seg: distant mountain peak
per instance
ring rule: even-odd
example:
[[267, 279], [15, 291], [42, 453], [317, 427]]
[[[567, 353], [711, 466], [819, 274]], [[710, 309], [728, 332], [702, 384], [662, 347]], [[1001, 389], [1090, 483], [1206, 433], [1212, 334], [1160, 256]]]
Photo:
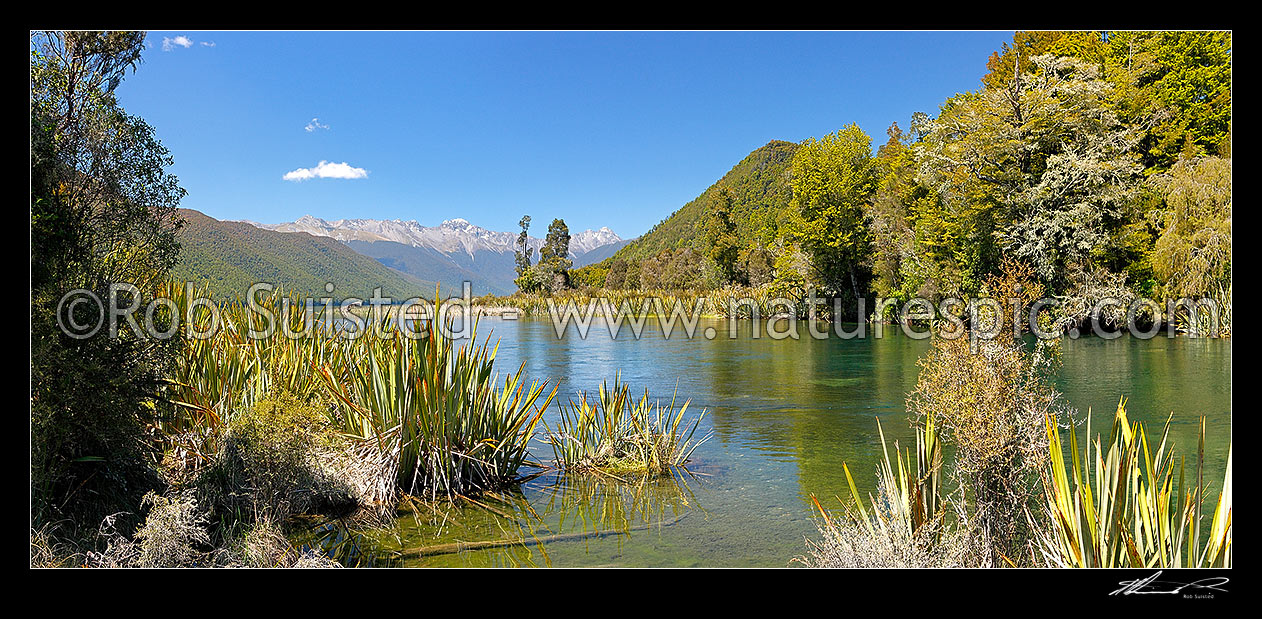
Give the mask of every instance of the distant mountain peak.
[[[278, 231], [300, 231], [319, 236], [331, 237], [344, 242], [356, 241], [391, 241], [431, 249], [447, 254], [459, 252], [472, 256], [481, 251], [489, 251], [502, 254], [514, 252], [517, 236], [515, 232], [499, 232], [480, 227], [461, 217], [444, 220], [437, 226], [427, 227], [414, 220], [339, 219], [330, 221], [310, 215], [304, 215], [292, 223], [269, 224], [249, 223], [260, 228]], [[621, 238], [606, 225], [596, 230], [585, 230], [571, 235], [570, 248], [571, 257], [576, 257], [607, 245], [623, 242]], [[528, 246], [538, 250], [544, 243], [543, 238], [529, 237]]]
[[326, 221], [308, 214], [299, 218], [295, 223], [305, 225], [327, 225]]

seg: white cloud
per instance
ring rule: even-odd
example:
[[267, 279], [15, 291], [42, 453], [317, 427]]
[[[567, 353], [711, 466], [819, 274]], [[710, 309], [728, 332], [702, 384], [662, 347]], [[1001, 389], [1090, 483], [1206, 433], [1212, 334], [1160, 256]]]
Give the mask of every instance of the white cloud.
[[184, 35], [180, 35], [173, 38], [167, 37], [163, 37], [162, 46], [162, 51], [167, 52], [174, 50], [176, 45], [187, 49], [193, 45], [194, 41]]
[[322, 124], [318, 121], [318, 118], [314, 118], [303, 128], [308, 132], [313, 132], [319, 129], [327, 130], [329, 127], [328, 125]]
[[215, 42], [211, 41], [203, 41], [199, 44], [204, 47], [214, 47], [216, 46]]
[[352, 179], [365, 178], [368, 173], [366, 169], [353, 167], [346, 163], [331, 163], [323, 160], [313, 168], [299, 168], [285, 174], [282, 180], [291, 181], [302, 181], [317, 178]]

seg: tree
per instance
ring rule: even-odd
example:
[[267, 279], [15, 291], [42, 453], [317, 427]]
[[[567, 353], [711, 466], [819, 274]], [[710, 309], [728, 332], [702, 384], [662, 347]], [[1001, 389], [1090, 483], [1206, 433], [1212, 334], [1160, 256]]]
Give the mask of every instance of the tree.
[[609, 264], [609, 268], [604, 285], [607, 289], [619, 290], [624, 288], [627, 278], [628, 267], [626, 261], [619, 259], [612, 259]]
[[1014, 35], [1012, 44], [1004, 43], [999, 51], [992, 53], [987, 63], [988, 73], [981, 79], [986, 88], [1003, 89], [1017, 76], [1028, 76], [1036, 74], [1040, 68], [1029, 60], [1040, 55], [1070, 56], [1103, 65], [1108, 47], [1103, 33], [1096, 31], [1018, 31]]
[[737, 279], [737, 261], [740, 249], [736, 226], [732, 218], [733, 196], [730, 190], [724, 186], [720, 191], [718, 200], [713, 204], [707, 227], [707, 241], [710, 246], [709, 256], [716, 264], [721, 282], [725, 285]]
[[868, 266], [872, 270], [874, 291], [879, 297], [890, 298], [898, 296], [901, 291], [903, 260], [914, 252], [914, 235], [908, 223], [907, 204], [910, 192], [916, 189], [913, 152], [906, 143], [910, 137], [894, 123], [887, 131], [889, 139], [878, 151], [877, 163], [880, 180], [870, 203], [865, 206], [871, 237], [871, 251], [868, 257]]
[[49, 32], [33, 34], [31, 68], [32, 192], [33, 248], [33, 262], [39, 267], [31, 284], [38, 287], [90, 266], [93, 274], [114, 282], [125, 276], [142, 278], [141, 284], [151, 282], [166, 272], [179, 257], [175, 232], [180, 223], [175, 209], [185, 193], [174, 176], [165, 171], [173, 161], [144, 120], [127, 114], [119, 107], [113, 93], [125, 75], [139, 63], [144, 32]]
[[531, 220], [530, 215], [524, 215], [519, 222], [521, 230], [516, 242], [515, 250], [516, 273], [521, 277], [531, 265], [531, 260], [533, 249], [528, 246], [529, 239], [528, 232]]
[[[140, 497], [156, 482], [153, 472], [154, 443], [146, 437], [147, 423], [158, 406], [160, 377], [174, 342], [142, 338], [124, 328], [113, 338], [105, 328], [85, 339], [72, 338], [58, 327], [58, 300], [71, 289], [87, 289], [105, 300], [113, 283], [130, 283], [146, 293], [161, 282], [178, 257], [178, 204], [185, 192], [166, 170], [173, 161], [144, 120], [126, 113], [118, 104], [113, 91], [140, 61], [144, 32], [42, 32], [31, 35], [31, 464], [33, 515], [40, 522], [81, 514], [88, 520], [119, 511], [137, 511]], [[79, 307], [85, 314], [71, 317], [84, 324], [95, 318], [96, 308]]]
[[544, 245], [539, 251], [539, 262], [533, 266], [529, 266], [522, 272], [516, 283], [522, 292], [537, 292], [545, 290], [553, 292], [569, 287], [568, 274], [573, 262], [568, 258], [570, 237], [568, 228], [562, 219], [557, 218], [550, 224]]
[[1145, 132], [1138, 149], [1144, 159], [1145, 166], [1155, 172], [1165, 171], [1183, 156], [1217, 155], [1226, 157], [1231, 125], [1231, 32], [1171, 31], [1167, 32], [1120, 32], [1107, 34], [1106, 76], [1116, 87], [1115, 106], [1124, 121], [1142, 126]]
[[756, 287], [771, 283], [774, 278], [774, 256], [767, 250], [761, 247], [755, 247], [744, 253], [741, 263], [750, 286]]
[[569, 271], [569, 281], [572, 286], [576, 288], [598, 289], [606, 285], [609, 275], [610, 269], [608, 265], [602, 262], [588, 265]]
[[871, 154], [871, 139], [856, 125], [852, 124], [820, 139], [810, 138], [798, 149], [791, 166], [792, 202], [801, 215], [799, 235], [803, 249], [810, 254], [818, 283], [831, 293], [849, 289], [855, 299], [860, 297], [859, 274], [869, 247], [869, 233], [863, 210], [876, 188], [876, 177]]
[[1103, 78], [1113, 84], [1114, 90], [1110, 98], [1114, 111], [1126, 124], [1140, 126], [1143, 136], [1137, 145], [1145, 166], [1156, 172], [1167, 170], [1187, 149], [1190, 155], [1227, 155], [1222, 149], [1230, 131], [1231, 94], [1231, 33], [1220, 31], [1172, 31], [1068, 32], [1016, 32], [1011, 45], [1005, 43], [1002, 50], [993, 54], [988, 64], [989, 72], [982, 80], [987, 88], [1002, 89], [1016, 76], [1034, 76], [1042, 69], [1030, 59], [1040, 55], [1071, 56], [1099, 68]]
[[702, 254], [689, 248], [664, 251], [658, 258], [661, 264], [660, 277], [660, 286], [671, 290], [682, 290], [699, 289], [704, 287]]
[[1154, 222], [1161, 231], [1153, 250], [1153, 265], [1164, 293], [1170, 298], [1208, 296], [1230, 286], [1232, 250], [1231, 159], [1201, 158], [1193, 160], [1180, 160], [1168, 172], [1151, 179], [1163, 195], [1166, 207], [1154, 212]]
[[568, 269], [572, 263], [568, 258], [568, 250], [571, 237], [567, 226], [562, 219], [557, 218], [550, 224], [544, 245], [540, 252], [540, 262], [546, 262], [556, 265], [561, 265], [560, 270]]
[[[1109, 225], [1119, 219], [1124, 206], [1134, 198], [1142, 169], [1133, 153], [1140, 132], [1120, 121], [1109, 105], [1112, 86], [1100, 78], [1099, 67], [1074, 58], [1045, 55], [1028, 59], [1038, 70], [1030, 75], [1018, 72], [1003, 88], [987, 88], [948, 99], [928, 136], [917, 146], [922, 180], [934, 186], [956, 209], [982, 226], [981, 233], [989, 226], [1005, 250], [1030, 263], [1054, 291], [1064, 290], [1066, 265], [1088, 262], [1110, 242]], [[998, 253], [982, 244], [980, 273], [994, 272]]]

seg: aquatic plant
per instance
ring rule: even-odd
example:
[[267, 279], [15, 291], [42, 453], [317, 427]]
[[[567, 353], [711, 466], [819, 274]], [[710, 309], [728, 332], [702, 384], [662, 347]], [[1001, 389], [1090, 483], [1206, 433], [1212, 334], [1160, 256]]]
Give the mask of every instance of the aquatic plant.
[[303, 547], [316, 549], [348, 566], [452, 565], [444, 557], [460, 554], [459, 564], [478, 566], [552, 566], [549, 548], [554, 544], [611, 539], [619, 544], [649, 530], [657, 532], [676, 525], [701, 508], [689, 484], [692, 476], [685, 472], [672, 477], [638, 477], [629, 481], [602, 475], [576, 475], [551, 469], [510, 488], [446, 502], [433, 502], [408, 499], [400, 504], [400, 512], [408, 512], [405, 518], [388, 521], [371, 530], [347, 526], [345, 519], [331, 519], [299, 535]]
[[[799, 318], [806, 318], [810, 309], [804, 299], [806, 293], [803, 287], [777, 283], [751, 287], [734, 285], [706, 291], [661, 289], [627, 290], [603, 288], [591, 288], [564, 290], [548, 294], [518, 292], [508, 296], [483, 296], [474, 301], [475, 306], [488, 308], [511, 307], [531, 316], [548, 316], [552, 307], [562, 308], [571, 305], [586, 314], [589, 304], [596, 315], [620, 313], [633, 318], [667, 315], [678, 310], [689, 316], [696, 310], [702, 316], [745, 319], [756, 317], [764, 320], [779, 314], [792, 313]], [[826, 303], [817, 308], [818, 318], [828, 317], [832, 312]]]
[[1207, 296], [1193, 301], [1174, 304], [1173, 313], [1167, 318], [1174, 323], [1178, 331], [1196, 337], [1230, 337], [1232, 324], [1232, 286], [1229, 281], [1225, 286], [1219, 286]]
[[596, 400], [591, 400], [587, 392], [581, 392], [576, 400], [559, 406], [559, 422], [556, 431], [549, 431], [547, 441], [551, 445], [557, 466], [568, 470], [595, 470], [609, 473], [628, 472], [664, 475], [685, 464], [698, 446], [708, 440], [709, 434], [694, 441], [695, 434], [704, 415], [704, 411], [688, 424], [683, 421], [691, 400], [678, 404], [677, 393], [673, 394], [669, 404], [650, 399], [647, 389], [638, 400], [631, 396], [629, 387], [616, 375], [612, 387], [602, 381]]

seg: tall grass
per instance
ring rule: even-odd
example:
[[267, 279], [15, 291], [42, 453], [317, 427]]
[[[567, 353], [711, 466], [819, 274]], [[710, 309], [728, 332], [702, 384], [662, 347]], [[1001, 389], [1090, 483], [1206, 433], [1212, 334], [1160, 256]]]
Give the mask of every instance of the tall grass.
[[1229, 451], [1224, 482], [1215, 505], [1206, 542], [1202, 546], [1201, 523], [1206, 496], [1203, 478], [1205, 421], [1202, 417], [1194, 478], [1185, 483], [1183, 458], [1177, 461], [1168, 443], [1169, 419], [1154, 452], [1142, 424], [1128, 421], [1124, 400], [1119, 402], [1106, 448], [1097, 436], [1092, 452], [1089, 414], [1086, 429], [1089, 438], [1080, 453], [1075, 430], [1069, 429], [1071, 467], [1066, 470], [1060, 433], [1052, 421], [1047, 424], [1051, 463], [1044, 477], [1046, 512], [1050, 525], [1041, 540], [1042, 554], [1050, 565], [1071, 567], [1231, 567], [1231, 456]]
[[1232, 287], [1230, 283], [1225, 286], [1219, 286], [1203, 299], [1212, 302], [1213, 312], [1210, 307], [1193, 308], [1183, 304], [1177, 305], [1169, 319], [1175, 323], [1179, 331], [1197, 337], [1230, 337], [1232, 325]]
[[[780, 314], [792, 314], [799, 318], [809, 318], [810, 307], [805, 301], [806, 292], [802, 288], [776, 283], [753, 287], [730, 286], [715, 290], [710, 293], [709, 305], [712, 313], [723, 318], [758, 319], [767, 319]], [[829, 304], [821, 304], [816, 308], [817, 314], [814, 318], [826, 318], [832, 315]]]
[[[356, 337], [349, 337], [348, 325], [320, 320], [320, 311], [277, 293], [257, 300], [282, 326], [263, 336], [266, 318], [239, 301], [219, 307], [223, 323], [213, 337], [200, 338], [184, 333], [182, 352], [171, 373], [166, 392], [172, 408], [157, 427], [178, 450], [204, 460], [216, 453], [227, 422], [277, 389], [321, 401], [332, 425], [359, 444], [352, 450], [381, 477], [376, 494], [382, 500], [404, 493], [435, 497], [474, 492], [508, 483], [526, 461], [527, 448], [542, 414], [556, 393], [545, 393], [546, 382], [526, 384], [521, 367], [501, 377], [494, 372], [495, 349], [487, 341], [477, 344], [475, 322], [468, 342], [456, 340], [434, 320], [398, 324], [386, 317], [370, 318]], [[173, 283], [166, 293], [181, 316], [186, 316], [193, 299], [205, 294]], [[193, 312], [195, 331], [208, 330], [211, 311]]]
[[696, 439], [696, 432], [704, 415], [704, 411], [689, 423], [683, 421], [691, 400], [679, 404], [675, 393], [667, 405], [651, 399], [647, 391], [637, 400], [631, 396], [630, 387], [615, 376], [613, 386], [602, 382], [596, 399], [592, 400], [586, 392], [580, 393], [578, 399], [559, 406], [559, 424], [557, 430], [549, 432], [548, 437], [558, 467], [571, 470], [595, 470], [607, 472], [639, 472], [654, 475], [664, 475], [685, 464], [698, 446], [708, 440], [709, 434]]
[[[570, 303], [582, 311], [593, 301], [596, 314], [619, 312], [635, 317], [669, 314], [678, 306], [687, 315], [699, 307], [699, 313], [704, 316], [728, 318], [756, 318], [766, 319], [778, 314], [791, 313], [806, 319], [809, 308], [804, 301], [805, 291], [777, 283], [755, 287], [732, 286], [706, 291], [657, 289], [647, 290], [589, 289], [559, 291], [550, 295], [520, 292], [507, 296], [484, 296], [475, 300], [475, 305], [486, 307], [513, 307], [530, 316], [548, 316], [551, 307], [561, 308]], [[826, 304], [819, 307], [824, 316], [830, 313]], [[607, 309], [602, 301], [608, 301]]]

